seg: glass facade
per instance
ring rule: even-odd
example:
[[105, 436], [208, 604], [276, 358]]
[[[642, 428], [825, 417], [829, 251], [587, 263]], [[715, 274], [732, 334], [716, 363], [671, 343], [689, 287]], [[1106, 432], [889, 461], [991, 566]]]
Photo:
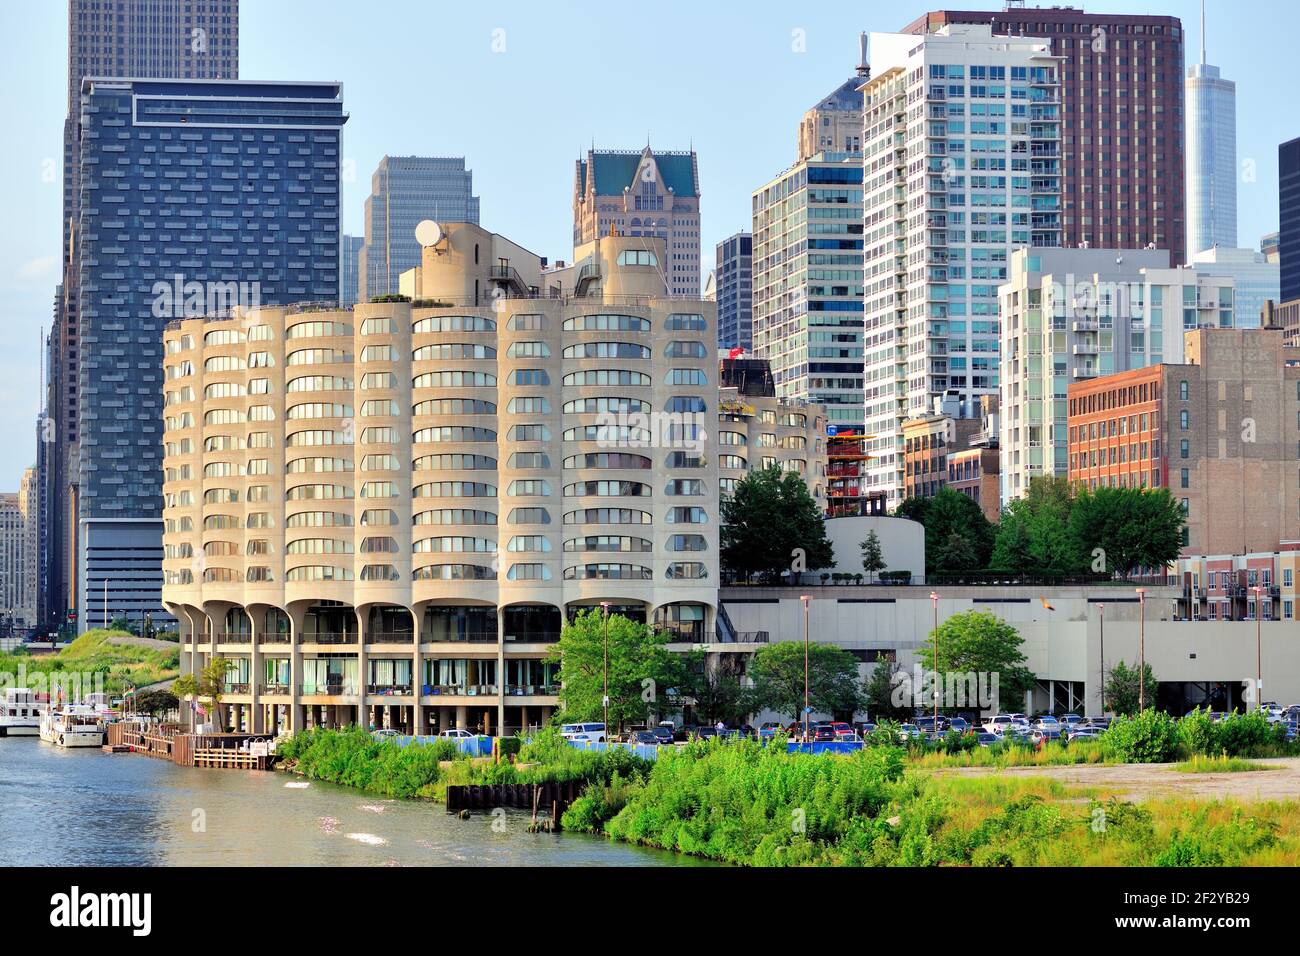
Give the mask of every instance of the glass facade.
[[718, 311], [718, 347], [726, 349], [741, 348], [748, 352], [752, 350], [752, 237], [749, 233], [737, 233], [716, 246], [716, 299]]
[[[169, 320], [265, 305], [337, 298], [339, 283], [340, 130], [346, 121], [338, 84], [87, 80], [83, 85], [81, 137], [79, 314], [80, 318], [78, 515], [83, 624], [97, 605], [136, 618], [160, 606], [163, 427], [162, 332]], [[132, 593], [132, 601], [114, 603], [110, 592]]]
[[1230, 248], [1237, 246], [1235, 83], [1222, 78], [1218, 67], [1201, 63], [1188, 68], [1186, 82], [1187, 127], [1186, 138], [1187, 185], [1187, 252], [1190, 257], [1216, 246]]
[[365, 203], [365, 237], [358, 263], [361, 286], [352, 288], [351, 293], [364, 303], [374, 296], [398, 293], [400, 274], [421, 264], [421, 248], [415, 237], [416, 225], [424, 220], [479, 223], [479, 198], [473, 195], [472, 171], [466, 169], [464, 158], [406, 156], [400, 157], [385, 156], [372, 175], [372, 191]]

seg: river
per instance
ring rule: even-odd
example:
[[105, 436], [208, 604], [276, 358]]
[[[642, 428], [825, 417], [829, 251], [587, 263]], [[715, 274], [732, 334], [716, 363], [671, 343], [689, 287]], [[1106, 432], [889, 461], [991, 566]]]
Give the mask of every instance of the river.
[[452, 866], [653, 866], [698, 865], [700, 861], [670, 853], [628, 846], [581, 834], [528, 834], [526, 813], [478, 814], [466, 822], [448, 815], [440, 804], [385, 799], [331, 784], [303, 781], [283, 773], [185, 768], [160, 759], [128, 754], [106, 754], [96, 749], [62, 750], [33, 738], [0, 739], [0, 865], [125, 866], [397, 865]]

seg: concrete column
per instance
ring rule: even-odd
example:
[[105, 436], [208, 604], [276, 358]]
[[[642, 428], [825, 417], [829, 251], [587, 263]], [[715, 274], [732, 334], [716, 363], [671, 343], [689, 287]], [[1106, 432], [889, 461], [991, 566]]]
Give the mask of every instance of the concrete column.
[[301, 647], [301, 630], [299, 620], [295, 615], [289, 615], [290, 621], [291, 648], [290, 657], [290, 731], [297, 732], [303, 730], [307, 725], [301, 701], [304, 671]]
[[251, 698], [249, 731], [253, 733], [265, 733], [264, 708], [260, 706], [261, 655], [258, 642], [259, 642], [261, 630], [254, 615], [245, 608], [243, 612], [249, 616], [251, 630], [250, 671], [249, 677]]
[[464, 705], [458, 705], [455, 709], [455, 726], [460, 729], [467, 729], [467, 707]]
[[423, 686], [423, 677], [421, 669], [421, 662], [420, 643], [422, 639], [422, 622], [412, 609], [411, 611], [413, 624], [412, 687], [414, 704], [412, 712], [411, 733], [418, 735], [425, 733], [423, 722], [423, 708], [421, 704], [421, 697]]
[[[499, 605], [496, 610], [497, 629], [497, 685], [498, 691], [497, 714], [497, 728], [503, 728], [505, 723], [505, 709], [506, 675], [504, 648], [504, 614]], [[485, 729], [489, 718], [485, 714]]]
[[366, 652], [367, 628], [359, 610], [353, 609], [357, 622], [357, 653], [358, 666], [357, 670], [358, 694], [357, 721], [363, 729], [369, 730], [369, 715], [366, 696], [368, 679], [367, 669], [368, 665]]

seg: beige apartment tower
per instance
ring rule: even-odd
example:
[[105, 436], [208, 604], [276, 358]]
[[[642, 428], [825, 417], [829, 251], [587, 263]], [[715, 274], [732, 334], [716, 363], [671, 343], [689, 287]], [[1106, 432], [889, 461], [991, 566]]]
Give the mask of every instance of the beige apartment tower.
[[580, 246], [565, 269], [544, 271], [538, 258], [476, 225], [452, 223], [425, 234], [422, 266], [402, 279], [418, 298], [345, 309], [317, 306], [270, 308], [239, 316], [181, 320], [166, 331], [165, 604], [181, 622], [183, 671], [196, 670], [214, 655], [228, 660], [227, 724], [263, 733], [353, 722], [423, 733], [456, 727], [496, 732], [541, 724], [558, 706], [558, 666], [546, 659], [566, 618], [601, 605], [698, 643], [713, 631], [718, 571], [718, 464], [710, 443], [719, 410], [714, 305], [668, 296], [662, 270], [667, 244], [653, 237], [608, 236]]

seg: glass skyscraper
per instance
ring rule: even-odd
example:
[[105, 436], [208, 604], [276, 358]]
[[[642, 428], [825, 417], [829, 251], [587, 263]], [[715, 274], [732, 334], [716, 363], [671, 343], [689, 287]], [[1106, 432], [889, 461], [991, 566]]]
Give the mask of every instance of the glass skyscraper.
[[1187, 183], [1187, 254], [1190, 260], [1199, 253], [1217, 246], [1233, 249], [1237, 245], [1235, 83], [1222, 77], [1219, 68], [1208, 64], [1205, 59], [1204, 24], [1202, 19], [1201, 62], [1188, 67], [1185, 87], [1187, 118], [1186, 141]]
[[715, 294], [718, 311], [718, 347], [727, 349], [741, 348], [748, 352], [752, 350], [752, 235], [742, 232], [729, 237], [716, 245]]
[[367, 302], [371, 297], [398, 293], [400, 274], [421, 265], [421, 248], [414, 235], [416, 227], [421, 220], [479, 223], [479, 198], [473, 195], [472, 172], [465, 168], [465, 158], [406, 156], [384, 156], [372, 176], [372, 191], [365, 203], [365, 242], [360, 255], [359, 266], [362, 283], [359, 301]]
[[[177, 80], [86, 79], [82, 87], [79, 276], [80, 352], [77, 413], [80, 442], [77, 470], [78, 603], [81, 628], [121, 617], [137, 620], [160, 609], [163, 428], [162, 331], [170, 320], [255, 306], [338, 299], [340, 251], [340, 139], [345, 117], [339, 84]], [[241, 402], [222, 413], [238, 417]]]

